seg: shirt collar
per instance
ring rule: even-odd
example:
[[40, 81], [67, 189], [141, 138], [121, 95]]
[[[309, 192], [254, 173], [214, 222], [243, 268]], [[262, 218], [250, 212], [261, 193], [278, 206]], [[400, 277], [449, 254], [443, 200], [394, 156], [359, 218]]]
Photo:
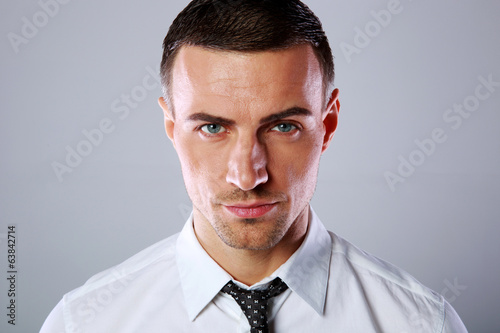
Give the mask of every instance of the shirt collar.
[[[311, 207], [309, 217], [308, 232], [301, 246], [289, 259], [269, 277], [253, 286], [252, 289], [278, 276], [287, 284], [289, 288], [304, 300], [319, 314], [323, 314], [326, 299], [332, 243], [332, 239]], [[176, 249], [176, 259], [179, 270], [181, 287], [183, 291], [189, 319], [193, 321], [203, 309], [207, 306], [223, 287], [232, 277], [217, 264], [205, 251], [199, 243], [195, 235], [193, 227], [193, 217], [191, 213], [177, 240]]]
[[330, 261], [332, 249], [332, 241], [331, 237], [311, 207], [310, 209], [308, 231], [305, 239], [299, 248], [285, 265], [290, 262], [289, 267], [281, 267], [286, 268], [278, 274], [285, 282], [292, 291], [296, 293], [305, 301], [321, 316], [324, 312], [330, 267]]
[[218, 265], [206, 252], [200, 244], [196, 237], [193, 227], [193, 215], [191, 214], [186, 223], [177, 240], [176, 249], [176, 259], [179, 270], [181, 286], [185, 297], [185, 302], [189, 318], [192, 322], [198, 315], [212, 300], [229, 280], [231, 280], [231, 276]]

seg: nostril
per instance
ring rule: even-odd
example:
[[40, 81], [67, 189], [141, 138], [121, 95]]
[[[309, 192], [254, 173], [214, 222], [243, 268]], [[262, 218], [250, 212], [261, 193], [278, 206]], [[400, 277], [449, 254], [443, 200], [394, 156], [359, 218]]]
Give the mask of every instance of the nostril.
[[267, 158], [266, 151], [256, 136], [244, 135], [240, 133], [231, 154], [231, 157], [228, 163], [228, 169], [226, 178], [227, 182], [232, 184], [243, 190], [250, 190], [263, 183], [267, 182], [268, 178], [267, 171]]
[[245, 162], [243, 160], [239, 160], [238, 163], [234, 163], [228, 166], [228, 172], [226, 177], [226, 181], [236, 186], [242, 190], [248, 191], [253, 189], [259, 185], [268, 181], [268, 176], [267, 171], [265, 165], [261, 163], [257, 164]]

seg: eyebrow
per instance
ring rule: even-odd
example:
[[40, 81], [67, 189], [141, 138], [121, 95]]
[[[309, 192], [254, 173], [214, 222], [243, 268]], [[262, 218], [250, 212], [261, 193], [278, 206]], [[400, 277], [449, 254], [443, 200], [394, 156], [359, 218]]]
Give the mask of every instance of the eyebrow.
[[191, 115], [186, 119], [189, 121], [201, 121], [209, 123], [214, 123], [229, 126], [235, 125], [235, 121], [233, 120], [221, 117], [213, 116], [203, 112], [199, 112]]
[[299, 107], [292, 107], [292, 108], [276, 113], [264, 118], [260, 121], [260, 124], [263, 124], [273, 122], [289, 117], [298, 115], [301, 116], [308, 116], [313, 115], [311, 111], [307, 109]]
[[[273, 122], [289, 117], [298, 115], [301, 116], [308, 116], [313, 115], [311, 111], [307, 109], [299, 107], [293, 107], [288, 109], [271, 115], [264, 118], [260, 120], [260, 124], [263, 124]], [[230, 126], [237, 124], [235, 121], [227, 118], [215, 116], [202, 112], [191, 114], [187, 119], [189, 121], [201, 121], [209, 123], [215, 123], [223, 125]]]

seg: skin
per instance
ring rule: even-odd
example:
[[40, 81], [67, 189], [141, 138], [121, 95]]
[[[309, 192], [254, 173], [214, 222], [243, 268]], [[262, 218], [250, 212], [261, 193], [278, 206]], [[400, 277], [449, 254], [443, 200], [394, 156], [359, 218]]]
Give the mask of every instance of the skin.
[[158, 101], [164, 112], [166, 131], [178, 154], [187, 191], [193, 205], [194, 227], [197, 238], [208, 254], [235, 279], [250, 286], [270, 274], [286, 261], [301, 244], [307, 231], [310, 201], [315, 189], [321, 154], [327, 149], [337, 125], [339, 106], [337, 89], [333, 90], [326, 107], [320, 65], [310, 45], [303, 45], [284, 50], [249, 53], [208, 50], [200, 47], [183, 46], [177, 56], [172, 73], [172, 113], [162, 97]]

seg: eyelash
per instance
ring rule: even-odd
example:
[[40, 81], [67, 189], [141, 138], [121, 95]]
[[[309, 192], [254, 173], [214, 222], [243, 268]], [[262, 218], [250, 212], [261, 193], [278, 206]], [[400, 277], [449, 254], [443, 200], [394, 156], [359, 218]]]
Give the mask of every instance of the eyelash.
[[271, 130], [273, 130], [273, 129], [283, 125], [288, 125], [292, 127], [294, 127], [288, 131], [284, 131], [284, 132], [278, 130], [278, 132], [282, 133], [286, 133], [287, 134], [295, 130], [297, 130], [299, 129], [298, 126], [290, 122], [281, 122], [283, 123], [279, 123], [272, 127]]
[[[202, 134], [211, 137], [218, 136], [229, 132], [229, 129], [225, 126], [220, 124], [214, 123], [205, 123], [195, 128], [196, 131], [202, 132]], [[276, 123], [275, 123], [267, 127], [271, 130], [281, 125], [289, 125], [293, 127], [290, 131], [286, 132], [276, 131], [273, 132], [278, 132], [282, 134], [289, 134], [295, 132], [296, 130], [301, 131], [302, 127], [298, 124], [295, 123], [291, 121], [284, 121]], [[203, 130], [203, 128], [210, 125], [221, 126], [224, 130], [224, 131], [217, 133], [210, 133], [206, 131]]]
[[[204, 133], [201, 133], [208, 136], [216, 136], [228, 132], [228, 129], [223, 125], [215, 123], [208, 123], [200, 125], [196, 129], [196, 131], [200, 131]], [[215, 133], [210, 133], [203, 130], [203, 128], [211, 125], [219, 126], [225, 130], [223, 132]]]

